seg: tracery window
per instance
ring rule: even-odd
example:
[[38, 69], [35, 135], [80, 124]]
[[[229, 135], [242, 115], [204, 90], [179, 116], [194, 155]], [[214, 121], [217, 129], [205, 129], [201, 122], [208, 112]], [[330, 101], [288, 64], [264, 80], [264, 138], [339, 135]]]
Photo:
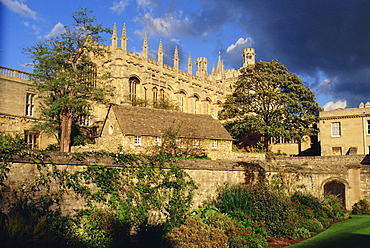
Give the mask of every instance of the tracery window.
[[35, 94], [31, 93], [26, 93], [26, 104], [25, 115], [28, 116], [34, 116], [35, 100]]
[[24, 133], [24, 139], [26, 144], [29, 149], [37, 149], [38, 147], [38, 142], [39, 134], [38, 132], [25, 130]]
[[135, 77], [131, 77], [129, 80], [129, 97], [131, 101], [135, 101], [137, 97], [138, 84], [141, 82]]

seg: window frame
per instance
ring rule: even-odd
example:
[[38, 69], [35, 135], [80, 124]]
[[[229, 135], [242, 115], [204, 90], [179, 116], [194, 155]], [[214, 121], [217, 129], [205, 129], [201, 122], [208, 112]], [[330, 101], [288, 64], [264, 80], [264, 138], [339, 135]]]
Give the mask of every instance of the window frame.
[[[331, 137], [341, 137], [342, 133], [341, 132], [341, 122], [331, 122]], [[337, 125], [339, 126], [336, 126]]]
[[158, 146], [162, 146], [162, 137], [158, 136], [156, 138], [156, 145]]
[[141, 135], [138, 135], [134, 136], [134, 145], [137, 146], [141, 146], [142, 144], [142, 136]]
[[218, 147], [218, 140], [212, 140], [212, 149], [217, 149]]
[[35, 116], [34, 115], [35, 105], [35, 99], [36, 95], [35, 93], [27, 92], [26, 93], [26, 100], [25, 105], [26, 103], [25, 111], [25, 115], [31, 117]]
[[36, 131], [28, 130], [24, 130], [24, 140], [26, 144], [29, 149], [34, 150], [39, 148], [39, 144], [38, 143], [39, 141], [39, 137], [40, 133]]

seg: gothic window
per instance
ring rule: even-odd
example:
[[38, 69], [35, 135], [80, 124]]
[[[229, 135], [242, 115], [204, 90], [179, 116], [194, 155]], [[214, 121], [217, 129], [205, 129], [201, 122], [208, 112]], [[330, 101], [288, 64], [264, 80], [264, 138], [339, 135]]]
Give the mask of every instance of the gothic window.
[[200, 112], [199, 106], [200, 100], [198, 96], [196, 95], [194, 95], [195, 101], [195, 109], [194, 110], [195, 114], [199, 114]]
[[331, 123], [331, 136], [334, 137], [340, 137], [341, 135], [341, 127], [340, 122], [335, 122]]
[[158, 101], [158, 89], [157, 88], [153, 88], [152, 92], [153, 90], [153, 96], [152, 101], [153, 99], [153, 104], [157, 103]]
[[34, 100], [35, 102], [35, 94], [31, 93], [26, 93], [26, 104], [25, 115], [28, 116], [34, 116], [34, 111], [35, 105]]
[[24, 136], [25, 142], [26, 143], [28, 148], [31, 149], [37, 149], [38, 147], [38, 142], [39, 134], [38, 132], [25, 130], [24, 132]]
[[183, 112], [185, 112], [186, 108], [186, 94], [183, 92], [181, 92], [180, 97], [180, 110]]
[[129, 97], [131, 101], [135, 101], [136, 100], [138, 87], [139, 81], [136, 77], [131, 77], [129, 80]]
[[211, 113], [211, 103], [212, 105], [211, 99], [207, 98], [206, 101], [206, 112], [207, 110], [206, 114], [210, 115]]
[[370, 120], [367, 120], [367, 134], [370, 135]]
[[160, 91], [160, 95], [159, 93], [160, 96], [160, 100], [163, 101], [164, 101], [165, 97], [165, 92], [162, 88]]
[[142, 145], [142, 136], [135, 136], [134, 145], [139, 145], [137, 146]]

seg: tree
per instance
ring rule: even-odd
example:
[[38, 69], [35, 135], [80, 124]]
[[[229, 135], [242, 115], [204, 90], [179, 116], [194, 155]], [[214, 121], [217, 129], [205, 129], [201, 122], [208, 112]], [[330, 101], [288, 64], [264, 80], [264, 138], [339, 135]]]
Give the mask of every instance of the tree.
[[316, 131], [312, 125], [318, 121], [318, 114], [321, 109], [315, 101], [315, 95], [311, 89], [306, 88], [298, 76], [288, 71], [286, 67], [277, 61], [274, 60], [270, 62], [259, 62], [241, 69], [241, 74], [235, 85], [235, 89], [232, 95], [228, 96], [223, 108], [219, 115], [220, 119], [227, 120], [225, 126], [234, 138], [239, 140], [247, 134], [261, 134], [264, 140], [266, 150], [268, 147], [268, 141], [272, 138], [300, 139], [306, 135], [313, 135]]
[[106, 81], [108, 75], [97, 75], [95, 64], [91, 60], [91, 56], [98, 56], [107, 51], [103, 46], [98, 44], [104, 39], [99, 35], [104, 32], [110, 32], [110, 29], [103, 28], [101, 24], [95, 24], [95, 19], [87, 15], [92, 12], [82, 8], [72, 14], [74, 21], [73, 28], [65, 27], [65, 32], [59, 36], [51, 38], [43, 42], [26, 49], [25, 50], [33, 60], [34, 72], [33, 78], [40, 97], [42, 98], [42, 113], [46, 120], [43, 124], [44, 128], [58, 132], [60, 144], [60, 151], [65, 152], [70, 152], [72, 125], [80, 116], [88, 115], [91, 108], [90, 104], [94, 101], [104, 101], [105, 96], [111, 91]]

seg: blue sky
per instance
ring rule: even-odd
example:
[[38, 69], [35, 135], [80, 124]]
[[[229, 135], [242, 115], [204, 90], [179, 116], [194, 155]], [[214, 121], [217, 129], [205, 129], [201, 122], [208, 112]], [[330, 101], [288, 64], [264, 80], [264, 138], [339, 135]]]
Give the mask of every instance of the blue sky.
[[[276, 59], [282, 63], [292, 72], [300, 76], [306, 86], [311, 88], [316, 94], [319, 105], [328, 109], [340, 107], [357, 107], [360, 102], [370, 102], [370, 0], [299, 0], [212, 0], [117, 0], [113, 1], [101, 0], [66, 0], [62, 1], [42, 0], [0, 0], [0, 66], [32, 72], [32, 68], [26, 65], [32, 61], [22, 52], [22, 48], [26, 48], [60, 33], [64, 26], [70, 26], [72, 22], [71, 14], [80, 7], [91, 9], [98, 22], [111, 29], [116, 21], [119, 35], [124, 22], [126, 23], [128, 39], [128, 50], [140, 53], [145, 32], [148, 36], [150, 53], [156, 54], [160, 38], [163, 42], [166, 64], [173, 65], [173, 52], [176, 45], [179, 49], [180, 68], [186, 71], [187, 55], [191, 52], [194, 64], [196, 57], [208, 57], [209, 66], [216, 62], [220, 53], [226, 68], [240, 68], [242, 64], [242, 48], [251, 47], [256, 49], [257, 61], [269, 61]], [[108, 34], [105, 44], [111, 44]]]

